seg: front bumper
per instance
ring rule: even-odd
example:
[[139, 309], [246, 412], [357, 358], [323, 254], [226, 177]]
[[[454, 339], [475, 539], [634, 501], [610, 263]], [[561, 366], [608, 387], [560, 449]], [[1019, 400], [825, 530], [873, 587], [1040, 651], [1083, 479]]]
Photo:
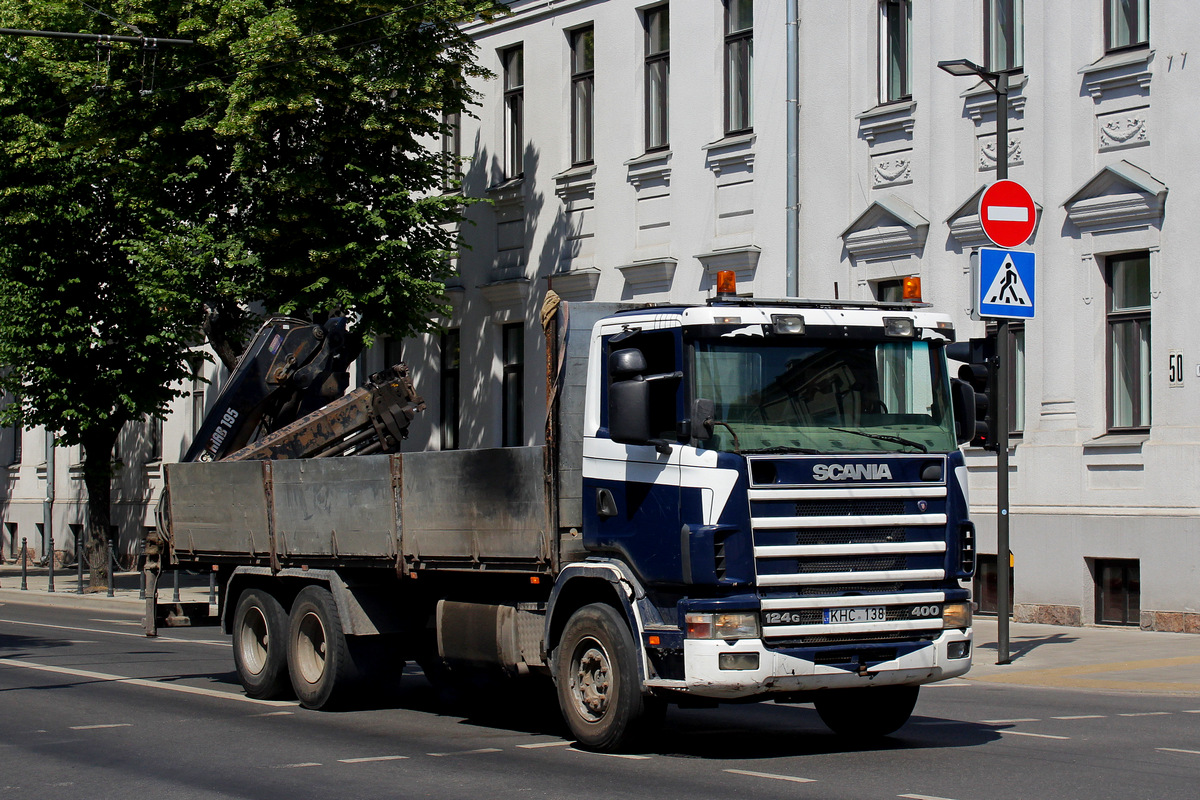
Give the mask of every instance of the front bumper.
[[[889, 660], [875, 662], [866, 657], [855, 664], [821, 664], [813, 660], [814, 650], [768, 649], [759, 638], [731, 641], [689, 639], [684, 642], [685, 679], [680, 689], [698, 696], [721, 699], [748, 698], [763, 694], [800, 692], [821, 689], [865, 687], [870, 685], [925, 684], [965, 675], [971, 664], [972, 630], [948, 629], [924, 645], [908, 650]], [[757, 654], [758, 669], [721, 669], [721, 654]], [[950, 658], [948, 650], [953, 644], [956, 651], [967, 653], [963, 658]], [[844, 651], [854, 648], [835, 648]]]

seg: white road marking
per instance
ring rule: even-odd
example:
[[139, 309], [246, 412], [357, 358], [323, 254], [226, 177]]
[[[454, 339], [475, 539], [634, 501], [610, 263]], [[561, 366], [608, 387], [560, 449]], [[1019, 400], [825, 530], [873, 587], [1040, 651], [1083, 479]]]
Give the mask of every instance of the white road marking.
[[282, 716], [287, 716], [294, 715], [295, 712], [291, 711], [276, 711], [272, 712], [267, 712], [259, 714], [250, 715], [251, 718]]
[[1151, 716], [1170, 715], [1171, 712], [1161, 711], [1156, 711], [1152, 712], [1139, 712], [1121, 713], [1117, 716], [1128, 717], [1142, 717]]
[[133, 621], [125, 619], [101, 619], [93, 618], [88, 621], [118, 625], [136, 627], [142, 627], [143, 623], [137, 621]]
[[1199, 714], [1200, 714], [1200, 709], [1194, 709], [1190, 710], [1184, 710], [1180, 713]]
[[589, 755], [601, 756], [631, 760], [650, 760], [650, 756], [614, 753], [606, 753], [579, 749], [572, 746], [570, 749], [573, 752]]
[[517, 745], [518, 748], [525, 749], [534, 749], [556, 747], [570, 746], [572, 742], [566, 741], [556, 741], [554, 742], [545, 742], [526, 744]]
[[6, 666], [74, 677], [103, 682], [119, 683], [146, 688], [151, 688], [182, 693], [270, 706], [290, 706], [295, 705], [288, 701], [261, 700], [234, 693], [145, 679], [134, 678], [84, 670], [35, 663], [17, 659], [0, 658], [0, 666]]
[[373, 762], [380, 762], [409, 759], [409, 756], [395, 755], [385, 755], [387, 756], [364, 757], [343, 759], [339, 759], [339, 763], [351, 764], [355, 764]]
[[438, 753], [427, 753], [427, 755], [434, 757], [441, 757], [463, 755], [480, 754], [498, 752], [502, 752], [501, 748], [481, 748], [479, 749]]
[[973, 683], [966, 681], [952, 681], [948, 682], [941, 682], [922, 685], [922, 690], [936, 688], [949, 688], [966, 687], [974, 685]]
[[301, 762], [297, 763], [276, 765], [271, 766], [272, 769], [293, 769], [324, 766], [318, 762]]
[[725, 769], [724, 772], [740, 775], [765, 778], [800, 783], [816, 782], [816, 779], [812, 779], [786, 775], [753, 771], [734, 769]]
[[125, 727], [131, 727], [131, 724], [127, 723], [114, 723], [112, 724], [99, 724], [76, 726], [70, 726], [69, 730], [74, 730], [78, 731], [89, 730], [107, 729]]
[[1105, 715], [1076, 715], [1072, 716], [1060, 716], [1052, 717], [1052, 719], [1059, 720], [1074, 720], [1097, 719], [1101, 719], [1106, 718]]
[[[136, 633], [76, 627], [23, 621], [5, 620], [0, 620], [0, 622], [7, 624], [89, 633], [144, 639], [152, 638], [158, 641], [177, 643], [186, 643], [210, 645], [229, 647], [230, 643], [226, 641], [195, 639], [187, 639], [161, 636], [155, 637], [147, 637], [142, 633]], [[140, 623], [133, 623], [140, 627]]]
[[1069, 740], [1071, 737], [1057, 735], [1043, 734], [1027, 732], [1007, 730], [1002, 730], [997, 732], [1006, 735], [1015, 735], [1060, 740]]
[[952, 799], [939, 797], [916, 794], [903, 794], [897, 796], [901, 798], [906, 798], [909, 800], [950, 800]]
[[1041, 719], [1033, 718], [1016, 718], [1012, 719], [1003, 719], [981, 720], [981, 724], [989, 724], [993, 725], [1032, 722], [1037, 722]]
[[1156, 748], [1156, 750], [1166, 752], [1170, 752], [1194, 755], [1200, 755], [1200, 751], [1194, 750], [1183, 749], [1173, 748]]

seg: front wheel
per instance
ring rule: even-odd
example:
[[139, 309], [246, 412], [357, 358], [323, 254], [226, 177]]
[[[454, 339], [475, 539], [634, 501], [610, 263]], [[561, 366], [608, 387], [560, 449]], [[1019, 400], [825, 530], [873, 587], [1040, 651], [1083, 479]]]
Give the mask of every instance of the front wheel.
[[288, 617], [281, 604], [273, 595], [261, 589], [249, 589], [242, 593], [235, 609], [232, 625], [235, 669], [247, 695], [257, 699], [273, 699], [285, 694], [289, 685], [286, 648]]
[[559, 645], [555, 679], [561, 711], [572, 734], [582, 745], [599, 750], [614, 750], [644, 734], [662, 719], [665, 708], [662, 700], [642, 695], [638, 674], [635, 645], [627, 623], [613, 607], [603, 604], [591, 604], [576, 611], [568, 621]]
[[878, 687], [832, 690], [823, 693], [814, 703], [820, 718], [835, 734], [860, 739], [880, 738], [896, 731], [908, 721], [915, 707], [919, 692], [919, 686], [886, 686]]

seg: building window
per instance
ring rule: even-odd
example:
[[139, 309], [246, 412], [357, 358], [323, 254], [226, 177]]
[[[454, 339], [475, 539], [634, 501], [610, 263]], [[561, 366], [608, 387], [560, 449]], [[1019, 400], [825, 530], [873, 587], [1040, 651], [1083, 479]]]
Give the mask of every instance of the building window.
[[202, 379], [198, 375], [192, 379], [191, 400], [191, 432], [193, 438], [197, 435], [205, 417], [205, 385]]
[[880, 4], [881, 18], [881, 55], [880, 102], [887, 103], [911, 98], [910, 78], [912, 71], [911, 67], [912, 7], [911, 0], [886, 0]]
[[1010, 323], [1008, 328], [1009, 332], [1009, 339], [1007, 351], [1008, 365], [1006, 385], [1009, 410], [1009, 433], [1022, 434], [1025, 427], [1025, 387], [1026, 383], [1025, 328], [1024, 323]]
[[1140, 565], [1138, 559], [1096, 559], [1094, 566], [1095, 596], [1095, 620], [1097, 624], [1140, 626]]
[[1129, 48], [1148, 46], [1149, 37], [1149, 0], [1105, 0], [1106, 53]]
[[9, 538], [9, 558], [16, 561], [18, 553], [18, 523], [14, 522], [5, 522], [4, 526]]
[[594, 30], [589, 27], [570, 32], [571, 60], [571, 83], [572, 105], [571, 121], [572, 131], [572, 165], [590, 164], [593, 160], [594, 109]]
[[449, 191], [457, 190], [461, 177], [460, 171], [461, 163], [461, 115], [457, 112], [442, 115], [442, 135], [441, 148], [443, 172], [443, 178], [442, 185], [444, 190]]
[[503, 420], [502, 445], [506, 447], [520, 446], [524, 444], [523, 422], [523, 401], [524, 333], [523, 322], [502, 326], [502, 355], [503, 361], [502, 384], [502, 412]]
[[753, 0], [725, 0], [725, 134], [732, 134], [751, 130], [753, 122], [752, 83], [753, 67]]
[[[998, 614], [998, 579], [997, 556], [993, 554], [978, 554], [976, 571], [973, 581], [972, 595], [975, 601], [977, 613], [986, 614]], [[1011, 613], [1014, 601], [1013, 570], [1010, 564], [1009, 575], [1009, 612]]]
[[458, 328], [446, 332], [441, 337], [441, 446], [443, 450], [459, 449], [459, 385], [460, 363], [460, 337]]
[[1023, 65], [1023, 0], [986, 0], [985, 29], [985, 61], [992, 72], [1001, 72], [1020, 69]]
[[1151, 323], [1150, 306], [1150, 269], [1148, 251], [1109, 257], [1107, 261], [1108, 395], [1108, 430], [1145, 429], [1151, 425], [1150, 354]]
[[20, 465], [23, 455], [23, 426], [19, 421], [11, 427], [12, 443], [10, 465]]
[[888, 279], [874, 282], [875, 299], [879, 302], [901, 302], [903, 299], [903, 279]]
[[669, 7], [664, 5], [647, 10], [644, 15], [645, 37], [645, 149], [649, 151], [667, 148], [669, 140]]
[[522, 178], [524, 170], [523, 97], [523, 46], [517, 46], [502, 52], [501, 57], [503, 67], [505, 118], [504, 162], [506, 179]]
[[144, 418], [144, 428], [149, 461], [161, 461], [163, 456], [163, 418], [153, 415]]

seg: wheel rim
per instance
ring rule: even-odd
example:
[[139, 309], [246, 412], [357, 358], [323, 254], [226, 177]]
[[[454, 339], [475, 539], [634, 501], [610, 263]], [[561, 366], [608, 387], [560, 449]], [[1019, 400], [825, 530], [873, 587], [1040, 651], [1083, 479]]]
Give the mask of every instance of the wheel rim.
[[253, 605], [246, 613], [239, 631], [238, 644], [242, 663], [246, 671], [255, 675], [260, 674], [266, 666], [270, 644], [269, 637], [269, 630], [266, 619], [261, 609]]
[[296, 664], [303, 679], [310, 684], [318, 683], [325, 672], [326, 640], [324, 627], [318, 615], [312, 612], [307, 612], [298, 625], [296, 641]]
[[577, 645], [571, 664], [570, 679], [570, 693], [576, 711], [580, 717], [589, 722], [599, 722], [607, 712], [612, 692], [612, 673], [609, 655], [601, 642], [588, 636]]

